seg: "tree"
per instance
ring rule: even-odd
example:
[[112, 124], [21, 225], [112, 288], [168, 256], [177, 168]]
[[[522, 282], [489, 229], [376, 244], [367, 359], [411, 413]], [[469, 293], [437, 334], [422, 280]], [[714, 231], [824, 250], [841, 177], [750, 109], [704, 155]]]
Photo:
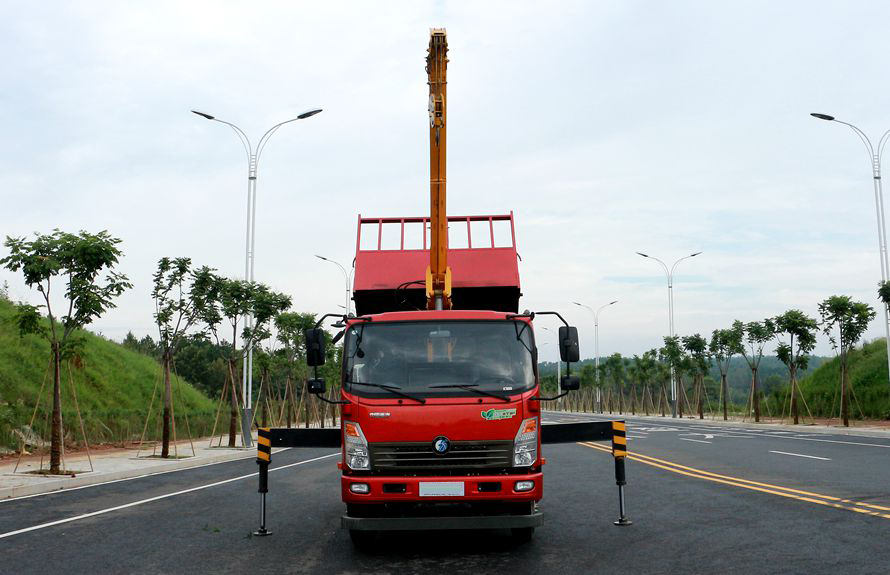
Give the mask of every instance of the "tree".
[[[253, 282], [216, 277], [213, 292], [216, 296], [212, 301], [208, 301], [200, 315], [203, 321], [218, 342], [218, 325], [225, 319], [231, 328], [232, 339], [230, 353], [227, 359], [229, 380], [231, 385], [229, 440], [228, 446], [234, 447], [237, 433], [238, 411], [239, 402], [235, 376], [238, 357], [238, 330], [242, 317], [253, 316], [253, 326], [242, 326], [242, 340], [241, 357], [246, 360], [246, 350], [257, 342], [268, 338], [270, 334], [268, 327], [273, 318], [290, 307], [291, 303], [290, 297], [270, 290], [267, 286]], [[249, 428], [244, 427], [241, 432], [249, 434]]]
[[[840, 351], [841, 375], [841, 409], [844, 426], [849, 426], [848, 403], [847, 393], [849, 386], [848, 382], [847, 363], [848, 352], [860, 339], [867, 328], [868, 324], [876, 315], [872, 307], [864, 303], [854, 301], [848, 296], [831, 296], [818, 305], [819, 312], [822, 319], [823, 332], [829, 336], [832, 346]], [[833, 334], [837, 328], [838, 338]]]
[[728, 412], [727, 408], [728, 400], [728, 393], [727, 376], [731, 360], [733, 355], [741, 354], [744, 350], [742, 342], [743, 335], [743, 331], [739, 329], [719, 329], [713, 331], [711, 339], [709, 343], [709, 352], [716, 362], [721, 375], [721, 389], [723, 413], [724, 420], [728, 420]]
[[160, 349], [164, 378], [164, 390], [161, 457], [166, 459], [169, 455], [172, 403], [171, 366], [175, 354], [187, 333], [203, 314], [208, 302], [214, 301], [218, 295], [214, 292], [219, 285], [211, 269], [207, 267], [193, 269], [190, 258], [172, 258], [165, 257], [158, 261], [158, 266], [153, 278], [152, 297], [155, 303], [155, 312], [154, 316], [158, 329], [159, 337], [158, 344]]
[[[623, 384], [625, 377], [625, 367], [624, 360], [620, 353], [615, 353], [606, 358], [604, 364], [610, 379], [617, 389], [618, 397], [618, 408], [619, 413], [623, 413], [624, 409], [623, 400]], [[612, 403], [610, 400], [609, 410], [611, 414], [612, 408]]]
[[[314, 327], [316, 321], [315, 314], [291, 312], [284, 312], [277, 315], [274, 321], [277, 333], [277, 339], [283, 346], [282, 350], [285, 360], [285, 386], [283, 396], [287, 424], [290, 428], [292, 412], [292, 407], [296, 402], [293, 380], [302, 381], [308, 373], [305, 363], [305, 343], [303, 334], [305, 329]], [[291, 404], [287, 403], [290, 396]]]
[[763, 349], [767, 342], [771, 340], [775, 331], [775, 327], [771, 319], [766, 319], [761, 322], [751, 322], [744, 324], [737, 320], [733, 322], [732, 330], [741, 334], [744, 342], [741, 352], [752, 374], [752, 399], [756, 422], [760, 422], [760, 403], [758, 383], [758, 371], [763, 354]]
[[[107, 310], [115, 307], [114, 299], [131, 286], [127, 277], [114, 271], [122, 252], [117, 247], [121, 240], [111, 237], [105, 230], [93, 235], [84, 231], [74, 234], [56, 230], [48, 235], [35, 234], [35, 239], [7, 237], [4, 245], [11, 251], [8, 256], [0, 260], [0, 264], [14, 272], [21, 270], [26, 284], [40, 293], [45, 303], [39, 306], [24, 304], [17, 306], [16, 318], [20, 334], [40, 334], [50, 343], [53, 367], [53, 395], [51, 440], [50, 473], [59, 474], [63, 438], [60, 382], [62, 356], [69, 354], [77, 343], [74, 331], [91, 323]], [[56, 277], [65, 283], [64, 299], [67, 303], [67, 313], [59, 318], [53, 310], [52, 291]], [[46, 308], [49, 325], [48, 331], [43, 323], [39, 309]]]
[[664, 339], [664, 346], [659, 350], [659, 354], [668, 364], [672, 371], [674, 378], [673, 384], [677, 386], [677, 397], [672, 397], [672, 411], [678, 409], [678, 403], [680, 404], [678, 412], [680, 417], [682, 417], [682, 404], [679, 400], [679, 394], [681, 390], [683, 362], [685, 355], [678, 336], [666, 336]]
[[798, 370], [806, 370], [809, 358], [809, 353], [815, 348], [817, 324], [816, 320], [807, 316], [800, 310], [792, 309], [774, 318], [775, 331], [774, 335], [778, 343], [776, 350], [777, 358], [784, 363], [789, 370], [790, 388], [791, 397], [790, 406], [794, 424], [799, 424], [799, 419], [797, 400], [797, 378]]
[[710, 357], [708, 353], [708, 341], [699, 334], [695, 334], [691, 336], [684, 336], [682, 339], [683, 346], [687, 353], [689, 359], [690, 369], [693, 375], [699, 418], [703, 420], [704, 377], [710, 367]]

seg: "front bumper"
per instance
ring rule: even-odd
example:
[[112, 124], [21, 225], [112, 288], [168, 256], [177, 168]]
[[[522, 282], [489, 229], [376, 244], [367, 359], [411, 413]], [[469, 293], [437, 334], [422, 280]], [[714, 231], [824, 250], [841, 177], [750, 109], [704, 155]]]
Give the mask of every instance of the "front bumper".
[[522, 528], [537, 527], [543, 525], [543, 514], [537, 511], [529, 515], [460, 516], [430, 517], [353, 517], [346, 515], [341, 516], [341, 526], [346, 529], [364, 531], [407, 530], [437, 530]]
[[[523, 474], [456, 476], [376, 476], [341, 475], [341, 488], [343, 501], [348, 504], [393, 503], [477, 502], [496, 501], [510, 502], [539, 501], [543, 495], [543, 472], [538, 471]], [[462, 481], [464, 485], [464, 496], [420, 496], [420, 482], [449, 482]], [[516, 491], [515, 484], [520, 481], [534, 481], [534, 488], [528, 491]], [[350, 486], [354, 483], [362, 483], [369, 486], [368, 493], [358, 494], [351, 491]]]

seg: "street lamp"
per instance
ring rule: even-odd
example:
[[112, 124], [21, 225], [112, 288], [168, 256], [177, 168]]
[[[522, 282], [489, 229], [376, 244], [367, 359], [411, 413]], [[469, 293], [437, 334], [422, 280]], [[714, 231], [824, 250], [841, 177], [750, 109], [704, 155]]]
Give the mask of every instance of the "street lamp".
[[350, 274], [347, 273], [345, 268], [339, 263], [326, 257], [316, 254], [315, 257], [319, 259], [336, 265], [342, 272], [344, 277], [346, 289], [346, 315], [349, 316], [351, 312], [350, 305], [350, 297], [351, 293], [350, 280]]
[[[675, 337], [674, 324], [674, 317], [673, 294], [672, 290], [673, 284], [673, 274], [676, 267], [681, 261], [700, 255], [703, 252], [696, 252], [680, 258], [674, 262], [670, 268], [660, 259], [641, 252], [635, 252], [640, 256], [657, 261], [661, 265], [665, 272], [668, 284], [669, 308], [669, 323], [670, 337]], [[677, 417], [677, 393], [678, 393], [674, 371], [674, 366], [672, 362], [670, 366], [671, 380], [671, 392], [672, 414], [673, 419]]]
[[[885, 131], [880, 139], [876, 150], [864, 132], [857, 127], [827, 114], [811, 113], [810, 115], [818, 119], [835, 122], [845, 125], [852, 129], [864, 144], [871, 160], [878, 232], [879, 250], [882, 282], [886, 282], [890, 273], [890, 264], [888, 260], [886, 232], [881, 177], [881, 156], [890, 135], [890, 130]], [[890, 373], [890, 313], [886, 304], [881, 304], [884, 310], [886, 343], [888, 355], [888, 373]]]
[[[255, 226], [256, 192], [256, 185], [258, 161], [265, 146], [273, 134], [283, 125], [310, 117], [321, 112], [322, 108], [308, 110], [291, 119], [278, 123], [266, 131], [254, 149], [246, 133], [234, 124], [220, 119], [212, 115], [196, 110], [190, 110], [195, 114], [208, 120], [218, 122], [229, 126], [236, 134], [244, 147], [248, 163], [247, 216], [245, 258], [245, 279], [254, 282]], [[242, 395], [244, 399], [244, 404], [242, 412], [242, 444], [246, 447], [252, 447], [251, 427], [252, 415], [252, 372], [253, 348], [250, 344], [244, 351], [244, 357], [242, 373]], [[253, 317], [249, 315], [244, 317], [245, 327], [253, 327]]]
[[599, 365], [600, 357], [598, 345], [598, 317], [600, 312], [605, 308], [617, 303], [617, 299], [601, 306], [595, 310], [589, 306], [578, 302], [571, 302], [574, 304], [586, 308], [594, 315], [595, 325], [595, 378], [597, 398], [597, 403], [600, 408], [601, 397], [600, 399], [599, 376]]

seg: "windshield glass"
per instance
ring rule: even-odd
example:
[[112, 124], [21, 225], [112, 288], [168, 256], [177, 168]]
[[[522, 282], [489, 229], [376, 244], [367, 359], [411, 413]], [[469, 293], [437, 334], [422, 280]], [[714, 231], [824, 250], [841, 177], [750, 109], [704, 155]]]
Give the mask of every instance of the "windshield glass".
[[[428, 322], [361, 323], [348, 328], [344, 345], [344, 385], [349, 392], [368, 397], [397, 397], [390, 391], [378, 387], [353, 385], [348, 382], [358, 382], [399, 387], [400, 391], [422, 397], [475, 396], [484, 397], [479, 391], [505, 396], [528, 390], [534, 386], [535, 378], [532, 358], [533, 340], [529, 324], [518, 321], [443, 321]], [[450, 387], [461, 385], [469, 388]]]

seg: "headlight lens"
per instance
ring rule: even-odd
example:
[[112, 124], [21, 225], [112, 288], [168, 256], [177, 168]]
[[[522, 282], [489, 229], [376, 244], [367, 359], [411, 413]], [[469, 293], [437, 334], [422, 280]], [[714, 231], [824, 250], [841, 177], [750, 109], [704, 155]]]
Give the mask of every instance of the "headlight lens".
[[370, 470], [370, 461], [368, 445], [359, 424], [354, 422], [344, 421], [343, 426], [344, 431], [345, 457], [347, 466], [353, 470]]
[[537, 459], [538, 418], [534, 417], [523, 420], [518, 431], [514, 441], [514, 451], [513, 462], [515, 467], [524, 467], [531, 466]]

